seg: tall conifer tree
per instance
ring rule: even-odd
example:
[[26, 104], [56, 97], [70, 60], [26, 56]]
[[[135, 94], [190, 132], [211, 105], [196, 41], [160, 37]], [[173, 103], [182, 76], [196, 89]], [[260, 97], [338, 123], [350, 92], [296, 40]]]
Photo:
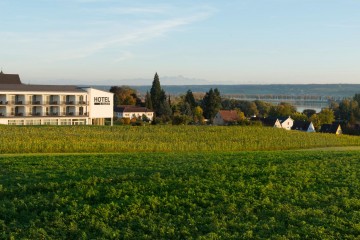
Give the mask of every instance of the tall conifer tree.
[[151, 96], [149, 92], [147, 92], [145, 96], [145, 107], [149, 109], [153, 109], [152, 103]]
[[196, 107], [196, 103], [195, 99], [191, 90], [189, 89], [186, 94], [185, 97], [184, 101], [190, 105], [192, 110], [193, 109]]
[[150, 92], [151, 100], [153, 109], [156, 111], [159, 109], [160, 103], [162, 99], [163, 92], [161, 88], [159, 77], [156, 71]]
[[221, 98], [219, 90], [216, 87], [213, 91], [212, 87], [205, 95], [202, 101], [202, 105], [204, 117], [208, 119], [212, 122], [212, 120], [215, 116], [217, 112], [221, 109]]
[[158, 117], [170, 117], [172, 113], [169, 102], [167, 100], [166, 94], [164, 90], [161, 87], [159, 77], [157, 73], [156, 72], [154, 78], [150, 92], [150, 96], [153, 109]]

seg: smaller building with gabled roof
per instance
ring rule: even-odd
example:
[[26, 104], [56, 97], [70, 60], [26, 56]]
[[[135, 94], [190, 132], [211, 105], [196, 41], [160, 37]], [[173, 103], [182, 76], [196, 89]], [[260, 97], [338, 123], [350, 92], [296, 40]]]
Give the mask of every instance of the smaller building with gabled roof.
[[291, 126], [291, 130], [295, 130], [307, 132], [315, 132], [315, 128], [312, 122], [307, 121], [303, 121], [295, 120], [292, 127]]
[[281, 124], [281, 127], [287, 130], [291, 130], [291, 129], [293, 125], [294, 121], [290, 116], [288, 117], [280, 117], [278, 118]]
[[213, 122], [214, 125], [226, 125], [233, 124], [239, 121], [239, 119], [240, 119], [237, 111], [235, 110], [219, 110], [217, 114], [215, 116]]
[[338, 123], [335, 123], [331, 124], [322, 124], [319, 132], [324, 133], [331, 133], [335, 134], [339, 135], [337, 134], [342, 134], [342, 130], [340, 124]]
[[115, 106], [114, 111], [115, 117], [120, 118], [131, 118], [129, 119], [137, 118], [141, 118], [145, 115], [150, 121], [153, 121], [154, 115], [154, 111], [145, 107], [141, 107], [130, 105], [121, 105], [116, 107]]
[[265, 118], [260, 118], [261, 123], [262, 121], [263, 126], [268, 126], [277, 128], [281, 128], [281, 124], [278, 118], [274, 117], [267, 117]]

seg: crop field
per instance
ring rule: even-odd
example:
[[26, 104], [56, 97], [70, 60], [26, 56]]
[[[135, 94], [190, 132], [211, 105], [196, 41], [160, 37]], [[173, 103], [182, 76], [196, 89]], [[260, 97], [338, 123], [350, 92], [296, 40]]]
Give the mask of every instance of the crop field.
[[0, 126], [2, 141], [0, 145], [0, 239], [357, 239], [360, 234], [360, 137], [298, 132], [280, 129], [256, 127], [166, 126], [143, 126], [139, 127], [121, 126], [108, 127], [94, 126]]
[[339, 136], [317, 133], [309, 133], [262, 127], [244, 127], [240, 126], [228, 127], [198, 126], [146, 126], [142, 127], [120, 126], [109, 127], [103, 126], [0, 126], [2, 141], [0, 145], [0, 154], [9, 153], [101, 153], [140, 152], [228, 152], [274, 150], [303, 149], [325, 147], [350, 146], [360, 146], [360, 137], [345, 135]]
[[360, 234], [360, 151], [263, 151], [261, 152], [213, 153], [125, 153], [110, 154], [28, 155], [0, 156], [0, 239], [186, 239], [357, 239]]

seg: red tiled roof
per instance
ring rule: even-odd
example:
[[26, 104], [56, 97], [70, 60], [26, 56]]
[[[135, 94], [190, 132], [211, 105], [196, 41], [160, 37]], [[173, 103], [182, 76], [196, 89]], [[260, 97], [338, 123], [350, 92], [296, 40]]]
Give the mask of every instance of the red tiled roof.
[[219, 111], [222, 118], [225, 122], [231, 122], [238, 121], [239, 119], [239, 117], [237, 111], [233, 110], [221, 110]]
[[119, 106], [115, 108], [115, 112], [154, 112], [150, 109], [145, 108], [147, 107], [141, 107], [130, 105], [123, 105]]

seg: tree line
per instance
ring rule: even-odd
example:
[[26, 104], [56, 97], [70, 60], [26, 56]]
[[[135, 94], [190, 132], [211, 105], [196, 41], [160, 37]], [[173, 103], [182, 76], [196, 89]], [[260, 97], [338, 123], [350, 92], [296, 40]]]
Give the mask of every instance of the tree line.
[[144, 102], [137, 96], [135, 90], [128, 87], [111, 87], [110, 91], [114, 93], [115, 106], [120, 105], [133, 105], [146, 107], [153, 110], [155, 114], [154, 124], [160, 123], [187, 124], [191, 123], [198, 124], [204, 124], [206, 119], [211, 123], [216, 114], [220, 109], [229, 110], [237, 110], [241, 124], [251, 124], [249, 120], [252, 116], [263, 117], [285, 117], [289, 116], [295, 120], [311, 121], [318, 130], [322, 124], [329, 124], [335, 121], [341, 122], [343, 128], [352, 129], [357, 128], [357, 124], [360, 120], [360, 94], [356, 94], [353, 98], [343, 100], [339, 102], [331, 102], [329, 108], [324, 108], [318, 113], [312, 109], [306, 109], [302, 112], [298, 112], [295, 106], [285, 102], [276, 105], [266, 102], [258, 100], [250, 101], [222, 98], [220, 92], [217, 88], [212, 88], [204, 94], [195, 96], [190, 89], [184, 94], [178, 97], [171, 98], [164, 90], [161, 86], [158, 74], [156, 73], [150, 90], [146, 93]]

